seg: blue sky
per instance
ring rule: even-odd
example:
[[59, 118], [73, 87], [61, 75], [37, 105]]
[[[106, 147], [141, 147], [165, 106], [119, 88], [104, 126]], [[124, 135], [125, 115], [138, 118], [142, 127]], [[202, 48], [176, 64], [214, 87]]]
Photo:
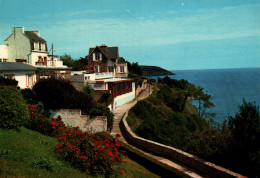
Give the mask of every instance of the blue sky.
[[260, 67], [260, 0], [97, 0], [46, 0], [42, 1], [28, 0], [0, 0], [0, 44], [4, 44], [4, 40], [11, 34], [12, 27], [17, 26], [23, 26], [27, 30], [40, 30], [42, 36], [48, 43], [48, 47], [54, 42], [55, 52], [58, 55], [69, 54], [75, 59], [86, 56], [89, 48], [98, 45], [105, 44], [109, 46], [119, 46], [119, 55], [131, 62], [137, 62], [142, 65], [156, 65], [170, 70], [195, 69], [233, 68], [254, 67]]

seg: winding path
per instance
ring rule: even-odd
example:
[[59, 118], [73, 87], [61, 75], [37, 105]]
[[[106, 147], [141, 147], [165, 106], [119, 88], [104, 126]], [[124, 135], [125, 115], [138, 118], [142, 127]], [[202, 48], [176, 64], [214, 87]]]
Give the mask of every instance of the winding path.
[[115, 114], [114, 118], [113, 129], [111, 133], [112, 136], [115, 136], [117, 133], [121, 135], [122, 136], [118, 139], [121, 141], [127, 144], [133, 148], [146, 155], [164, 164], [166, 164], [174, 169], [184, 173], [185, 174], [189, 177], [203, 177], [195, 171], [179, 163], [175, 162], [172, 161], [162, 157], [151, 154], [139, 149], [132, 145], [131, 145], [124, 139], [120, 130], [119, 124], [121, 120], [123, 117], [124, 113], [129, 111], [137, 102], [138, 101], [143, 99], [149, 96], [149, 91], [152, 92], [152, 87], [148, 87], [143, 91], [133, 100], [125, 104], [120, 106], [117, 108], [113, 110], [114, 116]]

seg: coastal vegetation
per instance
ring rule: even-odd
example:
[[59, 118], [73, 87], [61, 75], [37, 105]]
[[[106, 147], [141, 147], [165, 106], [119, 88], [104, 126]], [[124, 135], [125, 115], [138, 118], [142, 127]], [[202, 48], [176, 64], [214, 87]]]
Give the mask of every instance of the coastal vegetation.
[[[207, 112], [207, 109], [214, 106], [209, 95], [203, 92], [203, 88], [192, 84], [185, 80], [177, 80], [166, 77], [157, 81], [159, 82], [153, 84], [154, 91], [152, 95], [146, 99], [138, 102], [130, 111], [127, 121], [132, 130], [141, 137], [175, 147], [203, 158], [208, 161], [215, 163], [247, 176], [259, 176], [260, 160], [259, 140], [260, 136], [260, 121], [259, 108], [253, 103], [244, 101], [235, 117], [230, 117], [221, 124], [215, 123], [212, 119], [215, 114]], [[194, 107], [191, 102], [193, 100], [198, 100], [198, 106]]]
[[175, 74], [169, 71], [157, 66], [153, 66], [141, 65], [140, 67], [143, 72], [143, 76], [156, 76], [171, 75], [175, 75]]

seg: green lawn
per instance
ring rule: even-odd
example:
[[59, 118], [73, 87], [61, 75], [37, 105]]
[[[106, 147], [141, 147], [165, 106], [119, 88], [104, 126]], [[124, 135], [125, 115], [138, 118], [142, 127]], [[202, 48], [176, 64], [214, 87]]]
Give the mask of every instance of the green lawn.
[[[61, 156], [53, 151], [53, 149], [57, 143], [56, 138], [51, 137], [43, 135], [37, 132], [22, 127], [20, 130], [10, 130], [0, 129], [0, 177], [92, 177], [72, 167], [70, 163], [63, 160]], [[160, 177], [157, 175], [152, 173], [148, 170], [134, 161], [128, 158], [127, 163], [123, 163], [119, 165], [120, 169], [124, 170], [124, 174], [119, 177]]]

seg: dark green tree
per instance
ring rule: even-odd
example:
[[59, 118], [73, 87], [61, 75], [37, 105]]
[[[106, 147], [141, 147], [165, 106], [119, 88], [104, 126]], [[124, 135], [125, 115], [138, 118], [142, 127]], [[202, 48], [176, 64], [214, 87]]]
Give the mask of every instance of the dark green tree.
[[63, 61], [63, 64], [68, 66], [69, 67], [73, 67], [75, 63], [75, 62], [71, 57], [69, 54], [65, 54], [61, 56], [60, 55], [60, 60]]
[[42, 79], [35, 84], [33, 88], [33, 92], [35, 92], [37, 100], [42, 102], [44, 106], [44, 108], [49, 109], [80, 109], [84, 112], [87, 112], [92, 106], [92, 98], [88, 95], [82, 92], [78, 91], [71, 85], [69, 81], [60, 80], [54, 79]]
[[234, 139], [233, 150], [234, 158], [242, 165], [244, 172], [250, 176], [254, 177], [258, 177], [260, 174], [260, 117], [259, 108], [255, 102], [247, 102], [243, 98], [243, 104], [238, 107], [238, 113], [234, 117], [230, 116], [228, 121], [229, 127], [232, 133]]

